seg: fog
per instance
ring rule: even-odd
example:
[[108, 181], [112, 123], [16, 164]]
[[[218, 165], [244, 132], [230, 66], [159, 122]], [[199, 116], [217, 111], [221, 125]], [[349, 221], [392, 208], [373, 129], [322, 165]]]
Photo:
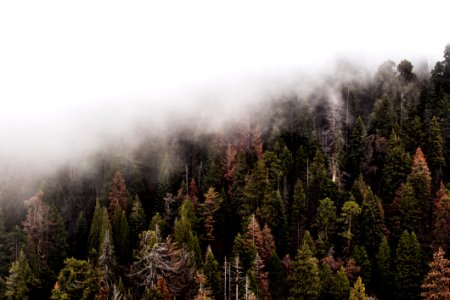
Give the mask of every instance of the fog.
[[[249, 1], [245, 3], [234, 1], [219, 4], [208, 1], [149, 3], [143, 2], [121, 3], [83, 1], [69, 4], [58, 1], [30, 2], [0, 3], [0, 164], [3, 177], [17, 169], [27, 170], [24, 176], [48, 173], [67, 162], [82, 160], [96, 151], [102, 151], [117, 144], [132, 148], [146, 135], [163, 135], [176, 128], [192, 125], [205, 130], [218, 130], [224, 123], [245, 118], [249, 111], [286, 92], [305, 94], [331, 74], [342, 76], [369, 76], [386, 59], [397, 61], [406, 58], [428, 70], [439, 59], [448, 40], [447, 4], [443, 1], [431, 1], [426, 5], [408, 2], [317, 1], [313, 3]], [[340, 69], [342, 60], [361, 67], [368, 73], [357, 74]]]

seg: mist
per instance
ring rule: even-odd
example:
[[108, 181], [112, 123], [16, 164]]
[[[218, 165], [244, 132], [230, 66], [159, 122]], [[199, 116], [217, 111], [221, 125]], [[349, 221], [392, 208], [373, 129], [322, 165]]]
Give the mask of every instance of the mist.
[[361, 82], [371, 78], [382, 61], [408, 59], [418, 68], [427, 71], [441, 58], [447, 35], [445, 9], [439, 8], [442, 3], [431, 3], [428, 7], [408, 2], [409, 13], [404, 14], [402, 4], [385, 1], [364, 5], [356, 1], [346, 1], [340, 4], [324, 1], [314, 4], [289, 3], [280, 5], [256, 2], [223, 4], [216, 6], [206, 1], [191, 3], [152, 4], [138, 3], [126, 6], [108, 3], [63, 4], [55, 1], [38, 4], [30, 2], [26, 7], [14, 3], [0, 4], [0, 85], [0, 175], [3, 181], [18, 180], [25, 185], [29, 181], [35, 187], [40, 178], [56, 171], [67, 163], [79, 165], [96, 153], [109, 152], [129, 153], [150, 137], [164, 138], [187, 128], [195, 132], [215, 132], [234, 122], [248, 122], [253, 112], [263, 113], [271, 101], [292, 94], [313, 104], [310, 93], [324, 88], [329, 101], [341, 101], [338, 91], [342, 82], [356, 81]]

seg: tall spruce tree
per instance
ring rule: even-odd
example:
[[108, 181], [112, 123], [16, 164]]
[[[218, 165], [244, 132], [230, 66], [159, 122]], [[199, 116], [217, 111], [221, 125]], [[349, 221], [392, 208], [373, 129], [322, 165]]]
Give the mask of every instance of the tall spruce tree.
[[313, 252], [310, 248], [308, 238], [309, 234], [305, 234], [301, 247], [298, 251], [293, 264], [292, 285], [289, 298], [290, 300], [299, 299], [318, 299], [320, 292], [320, 281], [318, 264], [318, 260], [313, 256]]
[[12, 264], [10, 268], [8, 277], [6, 278], [5, 289], [5, 295], [7, 299], [12, 300], [26, 300], [35, 298], [31, 295], [32, 287], [36, 284], [36, 279], [28, 263], [28, 261], [23, 250], [21, 250], [18, 259]]
[[393, 278], [392, 267], [392, 262], [391, 253], [387, 239], [383, 237], [375, 257], [375, 271], [373, 275], [374, 286], [378, 296], [382, 299], [388, 299], [392, 294], [392, 289], [393, 285], [392, 282]]
[[396, 250], [395, 271], [395, 284], [396, 298], [401, 300], [404, 299], [418, 299], [420, 295], [421, 271], [421, 263], [420, 246], [414, 232], [410, 233], [405, 230], [402, 234]]

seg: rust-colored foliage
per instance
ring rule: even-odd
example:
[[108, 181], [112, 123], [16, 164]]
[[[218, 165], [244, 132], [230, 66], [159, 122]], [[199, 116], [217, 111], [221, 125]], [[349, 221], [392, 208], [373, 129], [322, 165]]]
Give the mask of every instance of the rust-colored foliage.
[[441, 247], [433, 254], [433, 261], [429, 263], [430, 269], [425, 278], [421, 287], [423, 291], [421, 294], [424, 299], [450, 299], [450, 261], [444, 257], [444, 252]]
[[223, 162], [223, 175], [224, 179], [230, 186], [233, 181], [234, 177], [234, 164], [236, 157], [237, 151], [235, 147], [231, 144], [229, 143], [226, 148], [225, 155]]
[[158, 289], [163, 297], [164, 300], [170, 300], [171, 298], [171, 296], [168, 288], [167, 281], [162, 276], [158, 276], [156, 285]]
[[275, 251], [276, 250], [275, 245], [274, 239], [270, 228], [267, 224], [265, 224], [262, 231], [262, 239], [263, 244], [260, 253], [260, 255], [263, 261], [267, 261], [272, 255]]
[[108, 202], [108, 213], [111, 220], [113, 219], [115, 207], [118, 205], [125, 211], [127, 211], [128, 204], [127, 195], [127, 191], [126, 184], [124, 179], [119, 171], [117, 171], [114, 176], [109, 195]]
[[197, 207], [199, 202], [198, 199], [198, 187], [194, 178], [193, 177], [189, 185], [188, 196], [195, 208]]
[[433, 243], [436, 248], [441, 247], [445, 251], [447, 250], [450, 239], [450, 232], [449, 228], [450, 224], [450, 199], [444, 186], [441, 181], [440, 187], [436, 195], [434, 203], [434, 227], [433, 229], [434, 239]]
[[222, 201], [222, 199], [219, 194], [215, 190], [213, 187], [210, 187], [205, 195], [204, 193], [205, 201], [201, 205], [202, 209], [202, 213], [204, 218], [204, 224], [206, 236], [206, 240], [210, 241], [214, 241], [213, 229], [214, 229], [213, 225], [215, 221], [214, 220], [214, 213], [218, 210], [219, 206]]
[[263, 243], [263, 238], [261, 229], [259, 224], [254, 214], [253, 213], [250, 217], [250, 221], [247, 227], [247, 229], [244, 235], [244, 243], [245, 247], [248, 247], [252, 245], [255, 246], [256, 249], [258, 253], [262, 253]]

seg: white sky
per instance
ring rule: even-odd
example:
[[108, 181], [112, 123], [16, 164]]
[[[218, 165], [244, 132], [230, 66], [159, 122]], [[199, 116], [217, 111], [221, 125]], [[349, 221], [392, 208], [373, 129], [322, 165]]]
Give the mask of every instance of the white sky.
[[[426, 59], [432, 64], [441, 57], [446, 44], [450, 42], [448, 1], [320, 1], [208, 1], [0, 1], [0, 148], [16, 149], [40, 140], [64, 140], [60, 144], [44, 143], [38, 146], [63, 150], [70, 140], [82, 134], [87, 136], [92, 128], [115, 128], [112, 123], [129, 123], [142, 104], [147, 102], [155, 117], [171, 107], [181, 105], [187, 106], [185, 92], [243, 81], [299, 70], [308, 71], [319, 69], [337, 57], [343, 56], [364, 61], [368, 66], [377, 65], [387, 59]], [[92, 122], [97, 117], [102, 125]]]

